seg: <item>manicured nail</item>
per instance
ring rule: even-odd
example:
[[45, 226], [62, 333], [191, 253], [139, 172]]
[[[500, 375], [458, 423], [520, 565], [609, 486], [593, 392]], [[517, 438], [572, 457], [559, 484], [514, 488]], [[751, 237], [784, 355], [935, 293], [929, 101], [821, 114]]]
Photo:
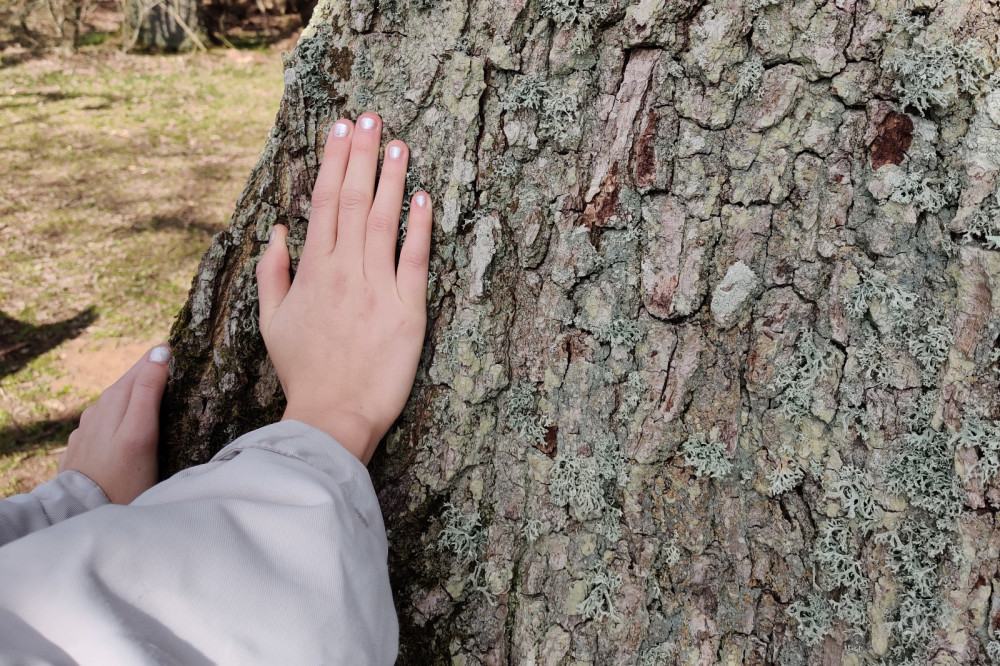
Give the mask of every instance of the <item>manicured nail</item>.
[[368, 117], [367, 116], [361, 118], [359, 123], [362, 129], [366, 130], [370, 130], [374, 128], [376, 124], [374, 118]]
[[269, 244], [273, 243], [274, 240], [276, 235], [276, 230], [272, 229], [269, 236], [268, 243]]
[[168, 362], [170, 357], [170, 352], [168, 348], [163, 346], [157, 346], [149, 353], [149, 361], [156, 363], [164, 364]]
[[416, 205], [422, 207], [426, 205], [427, 199], [426, 195], [422, 194], [416, 194], [415, 201]]
[[394, 159], [398, 159], [402, 154], [402, 147], [394, 145], [390, 147], [388, 152], [390, 158]]
[[333, 132], [335, 136], [339, 137], [343, 137], [347, 135], [349, 129], [347, 124], [343, 122], [337, 122], [334, 126]]

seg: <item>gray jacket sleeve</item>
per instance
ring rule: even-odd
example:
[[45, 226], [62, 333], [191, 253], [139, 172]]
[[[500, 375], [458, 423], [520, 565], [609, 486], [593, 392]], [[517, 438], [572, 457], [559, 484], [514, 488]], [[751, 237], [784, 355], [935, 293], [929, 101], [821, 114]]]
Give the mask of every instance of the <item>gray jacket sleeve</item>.
[[100, 487], [86, 476], [76, 471], [67, 471], [59, 474], [55, 479], [40, 485], [30, 493], [14, 496], [0, 501], [0, 546], [38, 530], [110, 502]]
[[228, 445], [210, 462], [181, 473], [147, 491], [129, 506], [105, 505], [0, 546], [0, 664], [51, 664], [393, 664], [398, 649], [398, 627], [388, 578], [386, 536], [377, 498], [365, 467], [328, 435], [299, 422], [285, 421], [253, 432]]

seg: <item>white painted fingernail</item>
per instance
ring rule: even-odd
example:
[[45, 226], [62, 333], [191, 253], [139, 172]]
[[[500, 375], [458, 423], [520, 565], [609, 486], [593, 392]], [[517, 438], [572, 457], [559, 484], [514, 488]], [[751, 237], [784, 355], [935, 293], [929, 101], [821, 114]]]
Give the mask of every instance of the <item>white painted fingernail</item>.
[[398, 159], [402, 154], [402, 148], [398, 146], [391, 146], [389, 149], [389, 157], [393, 159]]
[[374, 119], [366, 116], [360, 119], [360, 125], [362, 129], [366, 130], [370, 130], [374, 128], [376, 123]]
[[151, 362], [164, 364], [168, 362], [170, 357], [170, 352], [168, 348], [163, 346], [157, 346], [149, 353], [149, 359]]
[[423, 194], [418, 194], [415, 198], [416, 205], [422, 207], [426, 205], [427, 197]]
[[268, 243], [269, 244], [273, 243], [274, 240], [276, 235], [276, 230], [272, 229], [269, 236]]
[[349, 129], [347, 124], [342, 122], [337, 122], [334, 126], [334, 135], [338, 137], [343, 137], [347, 135]]

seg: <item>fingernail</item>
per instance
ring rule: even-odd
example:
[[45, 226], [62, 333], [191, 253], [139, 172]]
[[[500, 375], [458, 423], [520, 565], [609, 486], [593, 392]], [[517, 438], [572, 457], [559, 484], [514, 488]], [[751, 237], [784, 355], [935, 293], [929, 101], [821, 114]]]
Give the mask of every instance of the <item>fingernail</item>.
[[398, 146], [391, 146], [389, 149], [389, 157], [393, 159], [398, 159], [402, 154], [402, 148]]
[[269, 236], [268, 243], [269, 244], [273, 243], [274, 240], [276, 235], [276, 230], [272, 229]]
[[168, 362], [170, 357], [170, 352], [168, 348], [163, 346], [157, 346], [149, 353], [149, 361], [156, 363], [164, 364]]
[[374, 128], [376, 124], [374, 118], [366, 116], [361, 118], [359, 123], [362, 129], [366, 130], [370, 130]]
[[347, 123], [342, 122], [335, 123], [333, 131], [335, 136], [339, 137], [343, 137], [347, 135], [349, 129]]
[[426, 205], [427, 199], [426, 195], [422, 194], [416, 194], [415, 201], [416, 205], [422, 207]]

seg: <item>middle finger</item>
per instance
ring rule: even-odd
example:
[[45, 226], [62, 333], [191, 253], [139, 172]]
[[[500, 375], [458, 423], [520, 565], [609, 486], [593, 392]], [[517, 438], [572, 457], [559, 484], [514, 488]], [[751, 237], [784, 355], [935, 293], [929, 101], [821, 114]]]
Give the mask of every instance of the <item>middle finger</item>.
[[367, 220], [372, 202], [379, 152], [381, 129], [381, 120], [375, 113], [365, 113], [357, 120], [343, 187], [340, 194], [339, 211], [337, 226], [337, 240], [334, 254], [360, 266], [363, 259]]

